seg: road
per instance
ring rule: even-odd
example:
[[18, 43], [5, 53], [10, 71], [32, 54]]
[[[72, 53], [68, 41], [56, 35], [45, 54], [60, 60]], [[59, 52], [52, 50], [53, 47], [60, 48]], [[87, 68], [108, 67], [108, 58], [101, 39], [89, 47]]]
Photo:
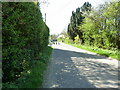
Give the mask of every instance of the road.
[[60, 45], [53, 45], [52, 47], [54, 48], [52, 54], [51, 59], [48, 66], [48, 70], [46, 72], [45, 79], [43, 84], [43, 88], [118, 88], [118, 61], [114, 59], [110, 59], [104, 56], [99, 55], [91, 52], [74, 47], [66, 44], [61, 43]]

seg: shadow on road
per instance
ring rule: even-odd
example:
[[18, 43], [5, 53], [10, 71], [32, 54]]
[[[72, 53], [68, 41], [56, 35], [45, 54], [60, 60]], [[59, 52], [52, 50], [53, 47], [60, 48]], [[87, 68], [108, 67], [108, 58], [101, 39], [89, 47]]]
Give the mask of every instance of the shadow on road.
[[58, 49], [54, 49], [53, 51], [52, 62], [51, 60], [50, 70], [48, 70], [52, 73], [49, 76], [48, 81], [45, 86], [45, 87], [54, 88], [117, 88], [118, 86], [118, 69], [111, 65], [104, 63], [97, 62], [97, 60], [99, 60], [106, 59], [107, 61], [106, 57], [102, 56], [94, 55], [86, 53], [77, 52], [65, 50]]

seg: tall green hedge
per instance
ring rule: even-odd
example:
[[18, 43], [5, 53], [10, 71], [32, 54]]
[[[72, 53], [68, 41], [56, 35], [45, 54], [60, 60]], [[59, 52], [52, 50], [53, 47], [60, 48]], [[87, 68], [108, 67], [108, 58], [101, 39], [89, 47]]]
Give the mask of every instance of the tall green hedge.
[[28, 71], [30, 67], [31, 68], [34, 62], [34, 61], [42, 59], [41, 58], [42, 52], [48, 44], [49, 30], [49, 29], [43, 21], [42, 16], [42, 15], [38, 6], [33, 3], [35, 2], [3, 2], [2, 5], [2, 43], [3, 47], [2, 51], [3, 55], [2, 61], [3, 65], [2, 64], [3, 74], [3, 79], [2, 77], [3, 82], [10, 82], [15, 80], [19, 78], [22, 74], [22, 72]]

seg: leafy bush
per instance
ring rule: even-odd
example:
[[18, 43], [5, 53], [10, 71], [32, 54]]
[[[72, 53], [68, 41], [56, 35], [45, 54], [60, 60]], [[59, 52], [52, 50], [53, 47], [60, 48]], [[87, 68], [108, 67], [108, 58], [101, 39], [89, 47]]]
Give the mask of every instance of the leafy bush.
[[71, 41], [69, 37], [68, 37], [64, 39], [64, 42], [67, 43], [72, 43], [73, 44], [74, 43], [72, 39]]
[[75, 38], [74, 42], [76, 43], [74, 44], [81, 44], [80, 39], [78, 34]]
[[3, 77], [2, 79], [4, 83], [7, 82], [11, 82], [15, 80], [16, 80], [22, 76], [22, 72], [27, 71], [31, 68], [36, 60], [41, 60], [40, 54], [41, 56], [42, 52], [46, 47], [48, 43], [49, 29], [43, 21], [42, 19], [42, 15], [40, 11], [38, 6], [32, 2], [3, 2], [2, 5], [2, 13], [3, 11], [2, 18], [3, 22], [2, 27], [3, 33], [2, 31], [3, 37], [2, 35], [3, 53], [3, 66]]

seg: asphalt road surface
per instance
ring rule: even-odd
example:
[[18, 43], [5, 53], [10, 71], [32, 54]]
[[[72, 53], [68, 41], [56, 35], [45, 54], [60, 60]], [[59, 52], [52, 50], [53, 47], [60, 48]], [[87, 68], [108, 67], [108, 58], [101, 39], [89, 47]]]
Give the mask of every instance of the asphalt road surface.
[[43, 84], [43, 88], [118, 88], [118, 64], [119, 62], [117, 60], [108, 58], [104, 56], [99, 55], [91, 52], [74, 47], [66, 44], [61, 43], [60, 45], [52, 45], [53, 49], [54, 47], [52, 54], [51, 59], [48, 66], [48, 70], [46, 72], [45, 79]]

